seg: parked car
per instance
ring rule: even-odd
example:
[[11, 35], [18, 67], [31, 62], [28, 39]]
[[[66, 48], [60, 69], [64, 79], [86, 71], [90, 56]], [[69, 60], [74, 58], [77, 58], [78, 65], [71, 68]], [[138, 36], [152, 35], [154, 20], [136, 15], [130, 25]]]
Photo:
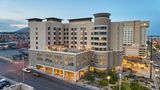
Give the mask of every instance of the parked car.
[[155, 86], [151, 86], [153, 90], [154, 88], [155, 90]]
[[31, 69], [27, 68], [23, 68], [22, 71], [28, 73], [32, 72], [31, 71]]
[[4, 89], [2, 88], [7, 87], [11, 85], [11, 83], [5, 79], [1, 79], [0, 82], [0, 89]]
[[35, 72], [31, 74], [34, 76], [39, 77], [43, 76], [40, 74]]
[[0, 79], [0, 83], [6, 81], [6, 79], [2, 78]]

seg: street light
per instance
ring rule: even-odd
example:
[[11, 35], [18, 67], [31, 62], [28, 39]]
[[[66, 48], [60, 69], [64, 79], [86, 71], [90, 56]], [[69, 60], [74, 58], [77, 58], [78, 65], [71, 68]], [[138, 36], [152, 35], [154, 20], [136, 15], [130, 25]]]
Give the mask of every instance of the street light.
[[[24, 61], [24, 55], [22, 55], [23, 65], [23, 69], [25, 65], [23, 64], [25, 64]], [[24, 71], [22, 72], [23, 76], [22, 74], [23, 82], [24, 84]]]
[[109, 90], [109, 81], [111, 77], [109, 76], [107, 76], [108, 84], [108, 90]]

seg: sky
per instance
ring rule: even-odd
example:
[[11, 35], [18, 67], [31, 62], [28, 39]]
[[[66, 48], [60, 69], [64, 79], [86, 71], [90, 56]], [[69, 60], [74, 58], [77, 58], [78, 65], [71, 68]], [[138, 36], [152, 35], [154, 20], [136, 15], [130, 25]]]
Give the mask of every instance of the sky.
[[0, 32], [5, 31], [9, 32], [10, 31], [14, 31], [24, 27], [27, 27], [27, 23], [26, 19], [29, 18], [39, 18], [56, 17], [61, 18], [65, 20], [73, 18], [92, 17], [94, 13], [104, 12], [108, 12], [111, 13], [111, 21], [115, 21], [136, 20], [145, 20], [150, 21], [150, 25], [147, 31], [148, 35], [160, 35], [160, 0], [0, 0]]

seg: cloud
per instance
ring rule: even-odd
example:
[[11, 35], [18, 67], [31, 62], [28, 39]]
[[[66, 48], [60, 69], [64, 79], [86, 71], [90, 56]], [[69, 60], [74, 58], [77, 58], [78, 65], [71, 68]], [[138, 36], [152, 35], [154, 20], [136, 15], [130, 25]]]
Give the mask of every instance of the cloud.
[[27, 25], [25, 21], [23, 20], [18, 20], [8, 19], [4, 19], [0, 18], [0, 32], [10, 32], [18, 30], [22, 28], [27, 27]]
[[21, 28], [28, 27], [28, 25], [26, 24], [12, 24], [10, 25], [14, 27]]

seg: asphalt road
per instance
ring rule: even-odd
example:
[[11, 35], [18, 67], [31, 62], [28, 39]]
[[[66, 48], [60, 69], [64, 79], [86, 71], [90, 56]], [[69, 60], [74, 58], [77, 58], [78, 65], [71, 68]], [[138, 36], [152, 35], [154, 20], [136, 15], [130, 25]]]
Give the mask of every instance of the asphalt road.
[[[31, 73], [25, 73], [24, 75], [25, 79], [24, 77], [24, 83], [25, 83], [34, 87], [35, 89], [36, 90], [89, 90], [89, 89], [75, 85], [76, 84], [72, 84], [68, 82], [61, 80], [58, 79], [53, 77], [52, 78], [38, 77], [33, 76]], [[21, 70], [23, 67], [23, 61], [12, 63], [11, 62], [0, 59], [0, 75], [4, 76], [10, 79], [14, 80], [18, 82], [23, 82], [23, 78], [22, 75], [23, 75]], [[25, 65], [27, 65], [27, 62], [25, 62]]]
[[154, 62], [154, 64], [160, 65], [160, 58], [158, 58], [158, 55], [160, 57], [160, 53], [158, 52], [153, 52], [152, 57], [152, 58]]

